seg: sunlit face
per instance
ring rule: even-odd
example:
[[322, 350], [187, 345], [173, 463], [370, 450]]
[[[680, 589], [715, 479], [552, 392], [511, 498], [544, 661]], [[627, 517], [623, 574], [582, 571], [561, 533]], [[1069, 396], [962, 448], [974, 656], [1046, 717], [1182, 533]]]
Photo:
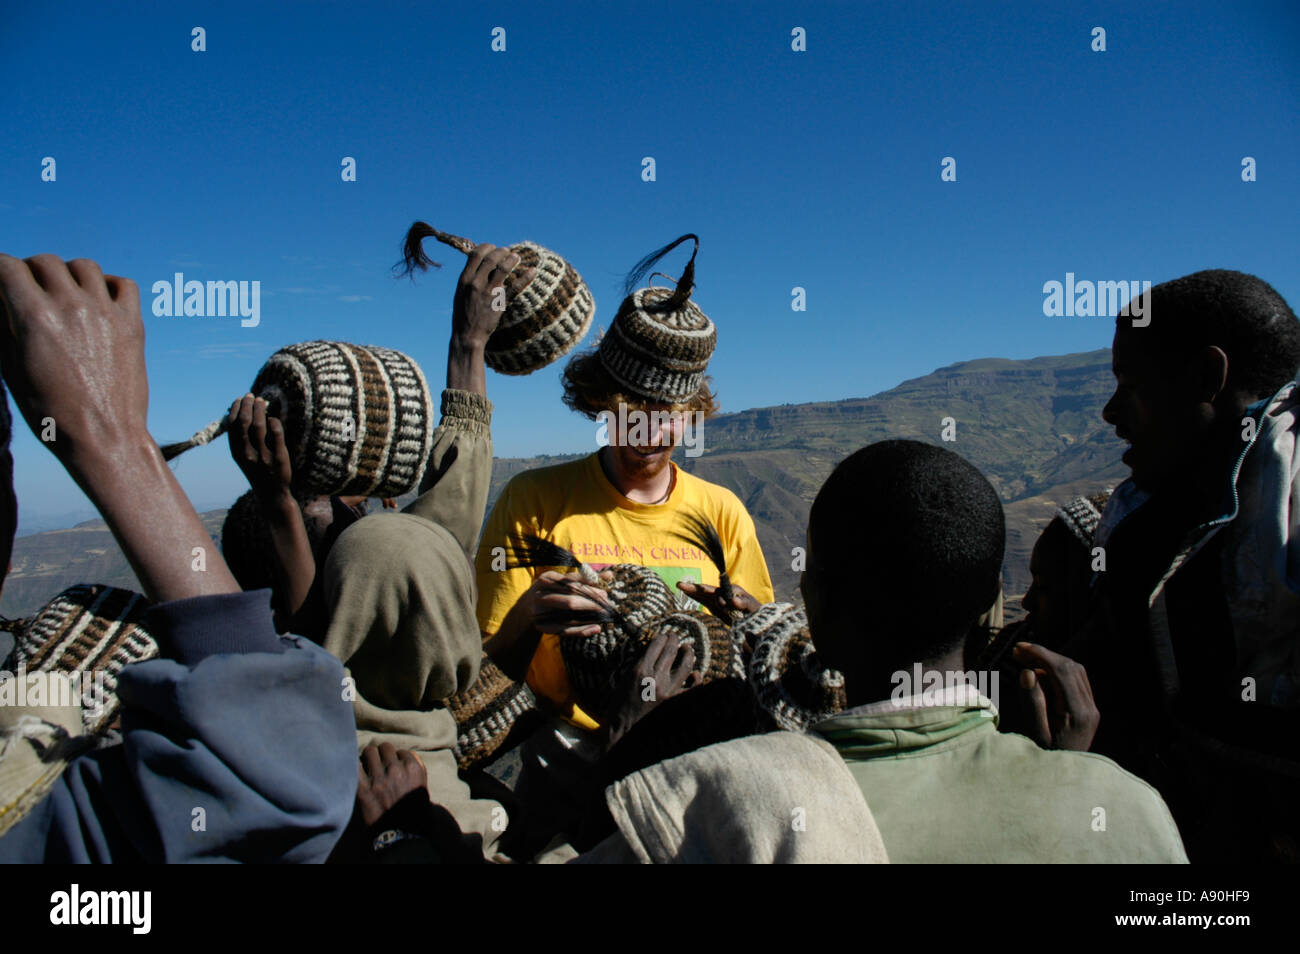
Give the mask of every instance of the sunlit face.
[[[633, 422], [623, 440], [614, 439], [612, 432], [610, 450], [615, 456], [620, 471], [643, 479], [658, 476], [669, 466], [674, 450], [682, 440], [685, 419], [683, 413], [673, 414], [671, 405], [650, 405], [626, 412]], [[632, 414], [644, 414], [643, 423], [638, 427]]]

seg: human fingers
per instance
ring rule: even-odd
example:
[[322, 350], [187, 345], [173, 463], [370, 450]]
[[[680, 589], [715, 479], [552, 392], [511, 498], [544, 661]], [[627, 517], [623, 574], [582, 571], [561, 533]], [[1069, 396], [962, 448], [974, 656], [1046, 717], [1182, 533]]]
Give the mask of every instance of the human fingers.
[[1032, 715], [1032, 728], [1034, 740], [1044, 747], [1050, 747], [1052, 743], [1051, 725], [1047, 711], [1047, 703], [1036, 673], [1031, 669], [1022, 670], [1019, 681], [1020, 687], [1026, 696]]
[[84, 258], [77, 258], [67, 262], [67, 270], [79, 287], [87, 293], [102, 300], [107, 300], [111, 299], [101, 267], [92, 260]]
[[25, 260], [36, 283], [48, 294], [75, 292], [76, 283], [65, 262], [53, 254], [39, 254]]
[[412, 778], [417, 780], [421, 786], [427, 784], [427, 772], [423, 763], [416, 754], [404, 749], [397, 752], [397, 756], [400, 762], [406, 769]]
[[379, 745], [379, 754], [386, 773], [398, 762], [396, 746], [393, 743], [385, 741]]
[[372, 742], [363, 749], [361, 756], [361, 761], [371, 780], [381, 779], [384, 773], [383, 765], [378, 746]]
[[270, 454], [266, 444], [267, 410], [267, 403], [262, 397], [256, 397], [253, 402], [252, 412], [248, 432], [248, 439], [256, 455], [256, 459], [264, 466], [270, 463]]

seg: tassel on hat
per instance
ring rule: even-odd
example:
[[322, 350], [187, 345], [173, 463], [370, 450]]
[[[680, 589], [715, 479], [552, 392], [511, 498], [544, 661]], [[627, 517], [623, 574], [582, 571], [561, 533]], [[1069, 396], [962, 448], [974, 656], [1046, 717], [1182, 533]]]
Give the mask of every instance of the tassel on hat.
[[[488, 367], [507, 375], [525, 375], [544, 367], [566, 354], [579, 342], [589, 329], [595, 310], [594, 300], [585, 282], [569, 263], [555, 253], [532, 242], [523, 242], [509, 247], [521, 260], [505, 281], [508, 303], [497, 328], [488, 340], [484, 358]], [[417, 221], [409, 229], [403, 247], [403, 264], [406, 275], [418, 268], [441, 267], [422, 250], [423, 239], [432, 237], [469, 255], [477, 245], [473, 241], [435, 229], [426, 223]], [[516, 277], [535, 267], [537, 273], [526, 286], [518, 289]]]
[[[625, 289], [627, 294], [608, 330], [601, 340], [597, 351], [602, 367], [622, 387], [652, 403], [675, 405], [687, 403], [699, 390], [717, 340], [715, 324], [689, 299], [694, 286], [695, 259], [699, 248], [698, 236], [689, 233], [643, 259], [629, 275]], [[633, 291], [635, 285], [665, 254], [689, 239], [695, 243], [692, 255], [675, 289], [648, 287]]]
[[[420, 485], [432, 446], [434, 407], [427, 383], [419, 365], [405, 354], [384, 348], [329, 341], [310, 341], [287, 346], [274, 353], [258, 373], [250, 391], [268, 401], [268, 412], [282, 420], [293, 467], [293, 488], [301, 496], [352, 495], [397, 497]], [[228, 429], [224, 416], [187, 441], [162, 447], [163, 457], [169, 460], [194, 447], [205, 445]]]

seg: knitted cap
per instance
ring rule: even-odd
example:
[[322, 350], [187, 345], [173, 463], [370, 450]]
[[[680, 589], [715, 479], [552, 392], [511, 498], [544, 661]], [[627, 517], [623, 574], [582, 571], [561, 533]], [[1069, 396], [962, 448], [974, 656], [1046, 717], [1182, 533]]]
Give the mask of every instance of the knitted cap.
[[454, 751], [460, 770], [468, 769], [491, 758], [500, 748], [518, 724], [522, 730], [541, 718], [533, 692], [525, 685], [509, 678], [485, 653], [481, 659], [478, 678], [472, 685], [448, 699], [445, 704], [459, 726]]
[[[102, 672], [104, 693], [102, 699], [93, 699], [98, 705], [83, 703], [81, 711], [84, 734], [97, 735], [110, 724], [118, 711], [117, 676], [126, 665], [154, 657], [158, 652], [158, 642], [139, 624], [150, 604], [144, 597], [128, 590], [102, 585], [79, 584], [61, 592], [24, 625], [18, 633], [12, 659], [15, 668], [21, 665], [28, 673], [39, 672], [81, 673], [86, 680]], [[89, 695], [83, 691], [83, 701]]]
[[734, 636], [731, 627], [719, 618], [703, 611], [684, 611], [671, 614], [656, 621], [647, 630], [647, 643], [660, 635], [676, 635], [681, 646], [691, 646], [695, 656], [694, 670], [699, 676], [701, 685], [721, 679], [746, 679], [746, 665], [743, 642]]
[[748, 674], [759, 705], [781, 728], [802, 731], [844, 709], [847, 704], [842, 674], [823, 665], [815, 653], [804, 611], [786, 603], [766, 604], [735, 627], [735, 635], [753, 647]]
[[[329, 341], [310, 341], [287, 346], [274, 353], [257, 375], [250, 391], [268, 401], [270, 412], [282, 420], [293, 467], [293, 489], [298, 496], [350, 495], [397, 497], [419, 485], [432, 447], [434, 405], [420, 367], [405, 354], [384, 348]], [[205, 444], [228, 428], [224, 417], [185, 442], [163, 447], [164, 458], [170, 459], [190, 448]]]
[[[570, 351], [586, 334], [595, 312], [594, 300], [585, 282], [571, 265], [557, 254], [537, 244], [525, 241], [509, 247], [521, 260], [505, 281], [507, 304], [498, 326], [487, 342], [484, 359], [488, 367], [507, 375], [525, 375], [548, 365]], [[433, 237], [469, 255], [477, 245], [473, 241], [436, 230], [422, 222], [415, 222], [408, 233], [403, 252], [407, 270], [438, 265], [422, 252], [420, 244], [425, 237]], [[536, 275], [520, 289], [517, 278], [536, 266]]]
[[635, 664], [650, 639], [646, 634], [651, 623], [677, 610], [675, 598], [662, 579], [652, 568], [631, 564], [621, 564], [606, 568], [614, 574], [612, 581], [598, 583], [604, 588], [620, 619], [603, 622], [601, 632], [594, 636], [560, 636], [561, 655], [572, 686], [583, 708], [599, 715], [608, 712], [622, 686], [621, 681], [629, 666]]
[[643, 288], [634, 292], [625, 299], [598, 348], [599, 361], [608, 374], [629, 392], [652, 403], [683, 404], [696, 394], [703, 382], [708, 362], [716, 345], [716, 329], [712, 321], [689, 299], [669, 311], [656, 311], [654, 306], [665, 302], [676, 293], [667, 288]]
[[1060, 521], [1085, 548], [1091, 549], [1102, 514], [1110, 495], [1110, 490], [1090, 497], [1077, 497], [1062, 505], [1056, 512], [1054, 519]]

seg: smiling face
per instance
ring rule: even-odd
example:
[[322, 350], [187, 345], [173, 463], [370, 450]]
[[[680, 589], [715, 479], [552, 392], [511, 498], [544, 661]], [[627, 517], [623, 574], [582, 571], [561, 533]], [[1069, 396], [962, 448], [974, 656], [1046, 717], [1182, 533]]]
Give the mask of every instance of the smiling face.
[[630, 409], [625, 412], [628, 426], [626, 435], [618, 435], [613, 427], [610, 432], [610, 451], [614, 456], [618, 471], [642, 481], [659, 476], [669, 467], [673, 452], [682, 439], [685, 421], [681, 412], [672, 413], [672, 406], [659, 404]]

